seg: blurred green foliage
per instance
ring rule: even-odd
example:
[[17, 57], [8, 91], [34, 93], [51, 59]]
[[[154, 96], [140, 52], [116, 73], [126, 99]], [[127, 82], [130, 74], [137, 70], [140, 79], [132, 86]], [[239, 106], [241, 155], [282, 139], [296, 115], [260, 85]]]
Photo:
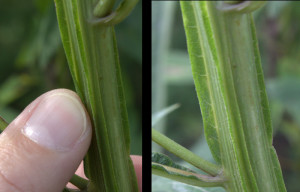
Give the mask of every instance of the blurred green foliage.
[[[286, 1], [269, 1], [264, 7], [254, 12], [253, 16], [255, 20], [265, 78], [266, 87], [271, 109], [272, 118], [274, 130], [274, 138], [273, 143], [278, 155], [287, 189], [290, 192], [296, 192], [300, 191], [299, 181], [300, 179], [300, 24], [297, 19], [300, 18], [300, 2]], [[165, 55], [160, 56], [163, 61], [160, 65], [161, 73], [164, 77], [159, 84], [167, 88], [164, 97], [165, 103], [159, 108], [162, 109], [175, 103], [180, 103], [180, 108], [173, 112], [165, 118], [166, 121], [164, 130], [166, 135], [182, 145], [190, 149], [202, 157], [212, 161], [211, 155], [204, 140], [203, 129], [201, 114], [192, 77], [191, 68], [188, 57], [185, 37], [179, 4], [176, 2], [176, 10], [173, 16], [172, 30], [166, 36], [160, 38], [171, 38], [170, 45], [166, 48]], [[177, 182], [173, 183], [169, 180], [153, 176], [153, 191], [175, 191], [174, 186], [181, 187]], [[154, 22], [152, 32], [157, 33], [162, 30]], [[163, 152], [175, 160], [179, 158], [177, 158], [165, 151]], [[204, 191], [204, 189], [197, 189], [192, 188], [191, 191]], [[163, 13], [156, 13], [156, 17], [161, 17]], [[152, 2], [157, 6], [163, 2]], [[188, 187], [180, 190], [183, 191], [189, 191]], [[157, 63], [153, 62], [151, 65], [156, 67]], [[216, 189], [209, 189], [209, 191], [220, 191]], [[166, 185], [161, 185], [161, 183], [166, 183]], [[157, 91], [152, 90], [153, 94]]]
[[[71, 77], [62, 45], [58, 26], [56, 18], [54, 0], [36, 0], [20, 1], [14, 0], [8, 1], [0, 0], [0, 102], [0, 115], [9, 122], [13, 120], [27, 105], [37, 97], [47, 91], [58, 88], [65, 88], [74, 90], [74, 86]], [[141, 33], [142, 19], [141, 3], [140, 1], [129, 17], [120, 24], [116, 26], [116, 33], [119, 50], [119, 54], [121, 66], [123, 73], [123, 82], [125, 87], [125, 91], [131, 132], [131, 153], [140, 155], [142, 151], [142, 139], [141, 135], [142, 129], [141, 121], [142, 93], [141, 81], [142, 57], [142, 37]]]

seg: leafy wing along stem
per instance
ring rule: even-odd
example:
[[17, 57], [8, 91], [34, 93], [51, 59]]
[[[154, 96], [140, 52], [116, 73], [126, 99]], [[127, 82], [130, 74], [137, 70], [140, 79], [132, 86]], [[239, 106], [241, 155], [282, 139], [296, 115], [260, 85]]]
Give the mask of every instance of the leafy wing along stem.
[[224, 174], [228, 177], [230, 181], [226, 187], [230, 191], [285, 191], [285, 189], [280, 168], [276, 154], [272, 145], [272, 128], [270, 120], [269, 108], [265, 90], [253, 20], [251, 14], [235, 11], [227, 11], [220, 9], [223, 2], [191, 1], [183, 1], [181, 5], [187, 39], [188, 49], [192, 66], [193, 75], [204, 121], [206, 139], [216, 161], [221, 163], [224, 168]]

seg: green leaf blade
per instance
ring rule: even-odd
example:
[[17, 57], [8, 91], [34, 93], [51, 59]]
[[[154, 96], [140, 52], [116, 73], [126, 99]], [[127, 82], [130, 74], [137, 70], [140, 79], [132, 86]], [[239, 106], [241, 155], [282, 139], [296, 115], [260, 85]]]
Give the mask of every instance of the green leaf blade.
[[8, 124], [0, 115], [0, 133], [4, 131], [4, 130], [8, 125]]
[[191, 170], [185, 167], [175, 163], [168, 157], [165, 155], [158, 153], [152, 153], [152, 173], [161, 176], [172, 179], [177, 181], [196, 186], [203, 187], [210, 187], [223, 186], [225, 182], [225, 179], [219, 176], [213, 177], [205, 175], [198, 174]]
[[175, 163], [176, 162], [174, 162], [167, 156], [163, 154], [156, 152], [152, 152], [151, 160], [153, 164], [154, 163], [155, 163], [164, 165], [178, 169], [190, 172], [194, 172], [194, 171], [190, 169]]

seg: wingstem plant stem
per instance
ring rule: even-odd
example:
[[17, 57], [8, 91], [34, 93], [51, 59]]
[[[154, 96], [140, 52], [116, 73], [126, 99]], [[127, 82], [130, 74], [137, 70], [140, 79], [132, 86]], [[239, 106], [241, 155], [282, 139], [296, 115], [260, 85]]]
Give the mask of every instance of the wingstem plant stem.
[[[268, 102], [266, 95], [254, 24], [251, 14], [243, 13], [249, 11], [248, 7], [224, 9], [222, 2], [192, 1], [182, 1], [181, 5], [189, 52], [195, 84], [204, 120], [206, 138], [214, 157], [224, 168], [224, 173], [229, 180], [226, 190], [235, 192], [252, 191], [264, 191], [281, 192], [286, 191], [284, 184], [280, 167], [275, 151], [272, 145], [272, 128], [270, 118]], [[257, 4], [249, 3], [250, 9], [261, 6], [261, 2]]]
[[154, 129], [152, 129], [152, 139], [153, 141], [172, 153], [205, 172], [213, 176], [215, 176], [221, 173], [222, 171], [221, 167], [212, 163], [201, 158], [182, 146], [165, 136], [160, 133]]
[[95, 17], [93, 10], [97, 2], [96, 0], [56, 0], [56, 7], [61, 36], [72, 76], [77, 92], [85, 105], [92, 120], [93, 130], [91, 145], [84, 161], [85, 174], [89, 179], [88, 191], [115, 191], [134, 192], [138, 191], [135, 173], [132, 162], [130, 158], [130, 147], [129, 127], [120, 69], [114, 29], [112, 25], [94, 25], [89, 22]]

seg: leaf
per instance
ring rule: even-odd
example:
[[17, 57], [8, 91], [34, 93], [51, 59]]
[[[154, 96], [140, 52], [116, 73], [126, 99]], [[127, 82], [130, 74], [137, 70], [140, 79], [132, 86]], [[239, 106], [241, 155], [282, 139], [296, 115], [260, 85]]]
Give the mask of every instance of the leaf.
[[7, 107], [9, 106], [1, 108], [0, 109], [0, 114], [2, 114], [2, 118], [5, 119], [6, 122], [11, 122], [19, 115], [21, 111], [15, 109], [11, 107]]
[[218, 186], [222, 186], [225, 181], [224, 178], [218, 176], [214, 177], [210, 177], [212, 176], [198, 174], [193, 171], [192, 170], [177, 164], [173, 162], [170, 158], [165, 155], [157, 153], [152, 153], [152, 173], [155, 174], [165, 177], [192, 185], [196, 186], [207, 187]]
[[152, 162], [164, 165], [178, 169], [184, 170], [185, 171], [192, 172], [196, 173], [195, 172], [188, 168], [185, 168], [185, 167], [175, 163], [167, 156], [163, 154], [155, 152], [152, 152], [152, 157], [151, 157], [152, 159], [151, 160]]
[[160, 120], [166, 116], [170, 113], [177, 109], [180, 105], [178, 104], [174, 104], [170, 106], [161, 110], [162, 111], [157, 112], [152, 115], [152, 127], [156, 125], [159, 121]]
[[21, 69], [30, 67], [32, 70], [37, 68], [37, 67], [43, 70], [46, 70], [47, 64], [51, 63], [51, 60], [55, 54], [58, 48], [61, 44], [60, 38], [58, 38], [59, 34], [57, 23], [55, 16], [54, 5], [52, 1], [46, 0], [49, 2], [43, 3], [39, 3], [38, 7], [40, 7], [40, 13], [35, 16], [37, 20], [35, 24], [31, 27], [31, 31], [28, 35], [24, 44], [23, 44], [16, 60], [16, 66]]
[[16, 75], [10, 77], [4, 82], [3, 83], [0, 88], [0, 108], [11, 103], [12, 102], [21, 97], [27, 92], [29, 87], [33, 85], [35, 83], [35, 79], [33, 77], [23, 74], [25, 75], [20, 75], [16, 76]]
[[225, 192], [225, 190], [223, 188], [219, 187], [208, 187], [210, 188], [191, 186], [193, 185], [188, 185], [184, 183], [176, 181], [166, 178], [154, 175], [152, 175], [152, 192], [165, 192], [169, 191], [176, 192]]
[[4, 129], [8, 126], [8, 124], [0, 115], [0, 130], [1, 132], [5, 130]]

